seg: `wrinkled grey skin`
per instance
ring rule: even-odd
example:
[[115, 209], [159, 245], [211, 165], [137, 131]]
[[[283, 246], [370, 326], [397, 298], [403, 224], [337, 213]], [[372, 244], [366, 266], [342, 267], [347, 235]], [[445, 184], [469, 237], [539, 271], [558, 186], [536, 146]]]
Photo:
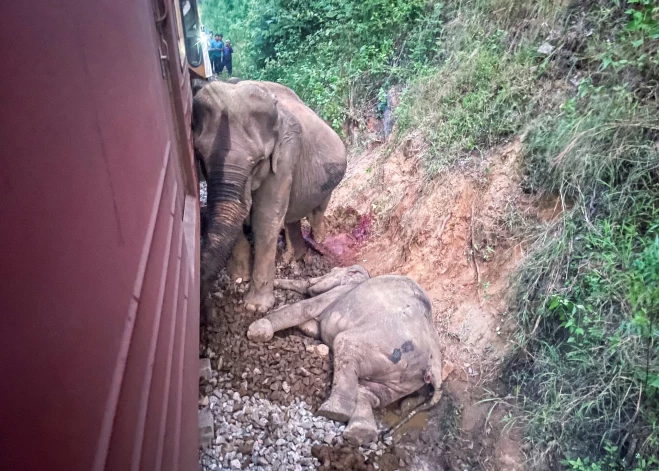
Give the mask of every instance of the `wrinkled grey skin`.
[[388, 275], [371, 278], [361, 266], [333, 270], [329, 275], [307, 281], [279, 280], [276, 286], [310, 294], [311, 298], [284, 307], [250, 325], [247, 335], [253, 341], [269, 341], [276, 331], [298, 326], [306, 333], [320, 339], [334, 351], [334, 376], [331, 395], [319, 409], [318, 413], [334, 420], [350, 422], [344, 433], [345, 438], [355, 444], [368, 443], [377, 437], [377, 429], [372, 409], [385, 406], [417, 390], [427, 383], [431, 383], [435, 390], [429, 405], [437, 404], [441, 396], [441, 354], [439, 348], [439, 337], [432, 323], [431, 304], [425, 291], [413, 281], [404, 276]]
[[[214, 81], [206, 84], [196, 83], [193, 104], [193, 129], [195, 152], [208, 186], [208, 199], [201, 257], [201, 300], [207, 303], [210, 287], [220, 269], [226, 265], [232, 277], [251, 281], [245, 300], [247, 309], [265, 312], [274, 305], [273, 291], [277, 237], [284, 226], [288, 235], [287, 259], [302, 258], [307, 250], [300, 229], [300, 220], [306, 217], [310, 222], [314, 238], [320, 242], [324, 236], [323, 217], [333, 190], [343, 178], [347, 164], [344, 145], [336, 133], [303, 103], [290, 89], [276, 83], [247, 81], [232, 83]], [[245, 223], [250, 223], [254, 237], [254, 258], [252, 269], [251, 250], [242, 230]]]

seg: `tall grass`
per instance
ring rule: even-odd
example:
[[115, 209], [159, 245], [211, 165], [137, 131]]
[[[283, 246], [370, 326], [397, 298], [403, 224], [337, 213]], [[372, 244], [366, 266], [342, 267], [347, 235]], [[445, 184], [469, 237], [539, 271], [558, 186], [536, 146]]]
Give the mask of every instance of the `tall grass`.
[[397, 111], [400, 132], [405, 133], [412, 129], [419, 130], [428, 142], [430, 151], [424, 156], [428, 173], [432, 176], [452, 163], [469, 158], [480, 149], [486, 149], [518, 131], [531, 111], [534, 99], [532, 92], [532, 78], [530, 56], [505, 53], [505, 32], [498, 31], [488, 37], [483, 33], [474, 36], [440, 68], [415, 80], [403, 94], [401, 107]]
[[550, 448], [555, 457], [576, 457], [606, 460], [606, 469], [621, 469], [632, 462], [635, 456], [659, 456], [659, 343], [659, 150], [656, 139], [659, 123], [654, 107], [636, 102], [631, 93], [621, 88], [597, 89], [586, 83], [578, 95], [567, 102], [561, 115], [543, 117], [531, 131], [526, 146], [526, 160], [531, 186], [558, 193], [566, 208], [561, 224], [545, 235], [519, 275], [516, 303], [521, 327], [520, 350], [508, 366], [509, 380], [516, 393], [529, 425], [529, 437], [536, 445]]

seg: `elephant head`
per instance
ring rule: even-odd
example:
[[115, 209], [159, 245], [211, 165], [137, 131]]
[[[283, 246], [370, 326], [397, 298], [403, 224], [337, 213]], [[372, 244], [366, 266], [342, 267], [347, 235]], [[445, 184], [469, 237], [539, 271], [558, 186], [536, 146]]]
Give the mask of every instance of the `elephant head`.
[[201, 288], [202, 304], [206, 299], [212, 282], [219, 270], [226, 265], [235, 241], [251, 208], [251, 193], [269, 173], [277, 171], [277, 145], [279, 132], [280, 114], [275, 96], [253, 83], [230, 84], [214, 81], [197, 89], [193, 101], [193, 115], [192, 120], [195, 154], [203, 167], [208, 187], [206, 237], [202, 243], [201, 276]]

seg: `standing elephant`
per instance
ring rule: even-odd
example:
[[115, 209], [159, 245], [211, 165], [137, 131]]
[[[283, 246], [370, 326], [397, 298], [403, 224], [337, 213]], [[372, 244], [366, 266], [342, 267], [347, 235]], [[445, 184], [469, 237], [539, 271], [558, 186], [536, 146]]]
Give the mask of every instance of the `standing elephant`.
[[269, 341], [277, 331], [296, 326], [308, 335], [320, 339], [334, 351], [334, 374], [331, 394], [318, 410], [319, 414], [338, 421], [349, 421], [343, 436], [351, 443], [362, 444], [374, 440], [378, 432], [372, 409], [385, 406], [419, 389], [426, 383], [432, 384], [435, 390], [427, 406], [434, 406], [440, 400], [442, 384], [440, 339], [433, 325], [431, 303], [425, 291], [415, 282], [404, 276], [387, 275], [370, 278], [367, 271], [358, 265], [346, 268], [335, 269], [326, 276], [305, 281], [293, 280], [278, 280], [276, 286], [308, 294], [311, 298], [286, 306], [251, 324], [246, 335], [253, 341]]
[[[277, 239], [283, 226], [287, 230], [288, 258], [301, 258], [307, 250], [302, 236], [300, 222], [305, 217], [309, 220], [314, 238], [320, 242], [324, 236], [323, 217], [333, 191], [343, 177], [347, 164], [345, 148], [339, 136], [289, 89], [279, 84], [267, 82], [243, 81], [233, 84], [215, 80], [198, 89], [194, 97], [192, 122], [195, 152], [206, 178], [208, 189], [206, 236], [202, 244], [201, 263], [201, 289], [202, 303], [206, 302], [211, 285], [219, 270], [227, 264], [231, 277], [252, 280], [244, 301], [248, 310], [268, 311], [274, 304], [273, 288]], [[253, 269], [250, 265], [251, 249], [242, 229], [245, 222], [250, 223], [254, 237], [254, 252]]]

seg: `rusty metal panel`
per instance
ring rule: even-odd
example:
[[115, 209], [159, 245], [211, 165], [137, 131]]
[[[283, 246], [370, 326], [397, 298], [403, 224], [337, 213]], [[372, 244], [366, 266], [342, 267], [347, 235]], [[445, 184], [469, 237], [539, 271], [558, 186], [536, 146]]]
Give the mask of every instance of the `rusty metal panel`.
[[[26, 0], [19, 2], [0, 2], [0, 104], [0, 214], [4, 225], [0, 233], [0, 313], [3, 319], [0, 331], [0, 447], [0, 469], [98, 470], [103, 469], [197, 469], [196, 403], [198, 343], [199, 230], [196, 182], [189, 139], [189, 85], [164, 73], [178, 55], [161, 64], [161, 40], [151, 0]], [[174, 43], [169, 44], [169, 54], [178, 54]], [[172, 27], [166, 19], [162, 28]]]

